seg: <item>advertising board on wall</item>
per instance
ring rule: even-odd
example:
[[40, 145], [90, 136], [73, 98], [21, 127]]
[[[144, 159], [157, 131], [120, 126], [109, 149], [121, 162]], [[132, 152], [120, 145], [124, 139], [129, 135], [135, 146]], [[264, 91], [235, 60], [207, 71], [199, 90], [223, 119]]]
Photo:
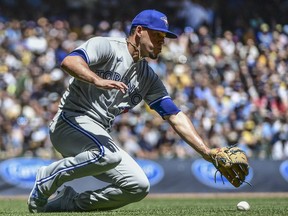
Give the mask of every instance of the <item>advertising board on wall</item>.
[[[227, 180], [218, 173], [213, 165], [202, 159], [190, 160], [173, 159], [167, 160], [150, 160], [136, 159], [137, 163], [140, 165], [150, 181], [151, 187], [151, 193], [198, 193], [233, 192], [237, 191], [242, 192], [288, 192], [288, 160], [282, 161], [258, 160], [250, 160], [250, 167], [249, 174], [246, 179], [251, 185], [245, 183], [238, 188], [234, 188]], [[0, 162], [0, 196], [11, 195], [28, 195], [34, 183], [37, 170], [39, 167], [47, 165], [54, 161], [38, 158], [13, 158]], [[65, 183], [74, 187], [79, 192], [89, 189], [98, 189], [106, 184], [91, 177], [84, 178]]]

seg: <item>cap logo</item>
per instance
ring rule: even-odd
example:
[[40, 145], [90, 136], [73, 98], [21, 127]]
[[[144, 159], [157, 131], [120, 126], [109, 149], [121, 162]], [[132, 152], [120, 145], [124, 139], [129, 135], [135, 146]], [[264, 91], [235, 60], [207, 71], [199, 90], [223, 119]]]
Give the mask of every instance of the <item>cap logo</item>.
[[164, 17], [159, 18], [163, 21], [164, 21], [166, 27], [168, 28], [168, 22], [167, 17], [164, 16]]

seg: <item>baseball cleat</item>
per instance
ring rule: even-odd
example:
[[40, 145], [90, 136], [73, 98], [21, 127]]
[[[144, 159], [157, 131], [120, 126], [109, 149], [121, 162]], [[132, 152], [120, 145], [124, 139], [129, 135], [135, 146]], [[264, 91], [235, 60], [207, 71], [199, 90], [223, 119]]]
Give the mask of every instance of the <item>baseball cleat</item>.
[[48, 201], [47, 205], [45, 207], [45, 212], [69, 212], [78, 211], [81, 209], [78, 209], [74, 202], [74, 198], [79, 194], [71, 187], [69, 186], [65, 186], [63, 187], [65, 188], [58, 192], [58, 193], [53, 199], [49, 200]]
[[32, 213], [42, 212], [44, 211], [44, 207], [47, 203], [48, 197], [44, 196], [42, 192], [39, 190], [38, 185], [37, 177], [39, 176], [39, 172], [41, 168], [37, 171], [36, 180], [32, 190], [28, 198], [27, 202], [29, 211]]

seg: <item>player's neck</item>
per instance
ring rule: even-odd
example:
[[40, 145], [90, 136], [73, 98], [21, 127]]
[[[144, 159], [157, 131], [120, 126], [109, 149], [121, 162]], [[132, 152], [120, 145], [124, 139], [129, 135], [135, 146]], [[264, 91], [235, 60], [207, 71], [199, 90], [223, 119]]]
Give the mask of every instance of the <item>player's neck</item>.
[[137, 47], [136, 43], [130, 38], [127, 38], [126, 40], [129, 53], [130, 53], [134, 61], [135, 62], [140, 61], [138, 60], [142, 59], [140, 53], [140, 47]]

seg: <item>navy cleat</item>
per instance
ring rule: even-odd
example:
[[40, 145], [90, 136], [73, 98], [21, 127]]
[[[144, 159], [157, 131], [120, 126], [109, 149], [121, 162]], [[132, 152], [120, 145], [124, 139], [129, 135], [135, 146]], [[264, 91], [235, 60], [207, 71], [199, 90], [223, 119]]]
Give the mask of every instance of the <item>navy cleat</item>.
[[82, 210], [76, 206], [75, 201], [74, 201], [78, 194], [72, 187], [68, 186], [64, 186], [64, 187], [53, 199], [49, 200], [48, 201], [47, 205], [45, 207], [45, 212], [78, 212]]

